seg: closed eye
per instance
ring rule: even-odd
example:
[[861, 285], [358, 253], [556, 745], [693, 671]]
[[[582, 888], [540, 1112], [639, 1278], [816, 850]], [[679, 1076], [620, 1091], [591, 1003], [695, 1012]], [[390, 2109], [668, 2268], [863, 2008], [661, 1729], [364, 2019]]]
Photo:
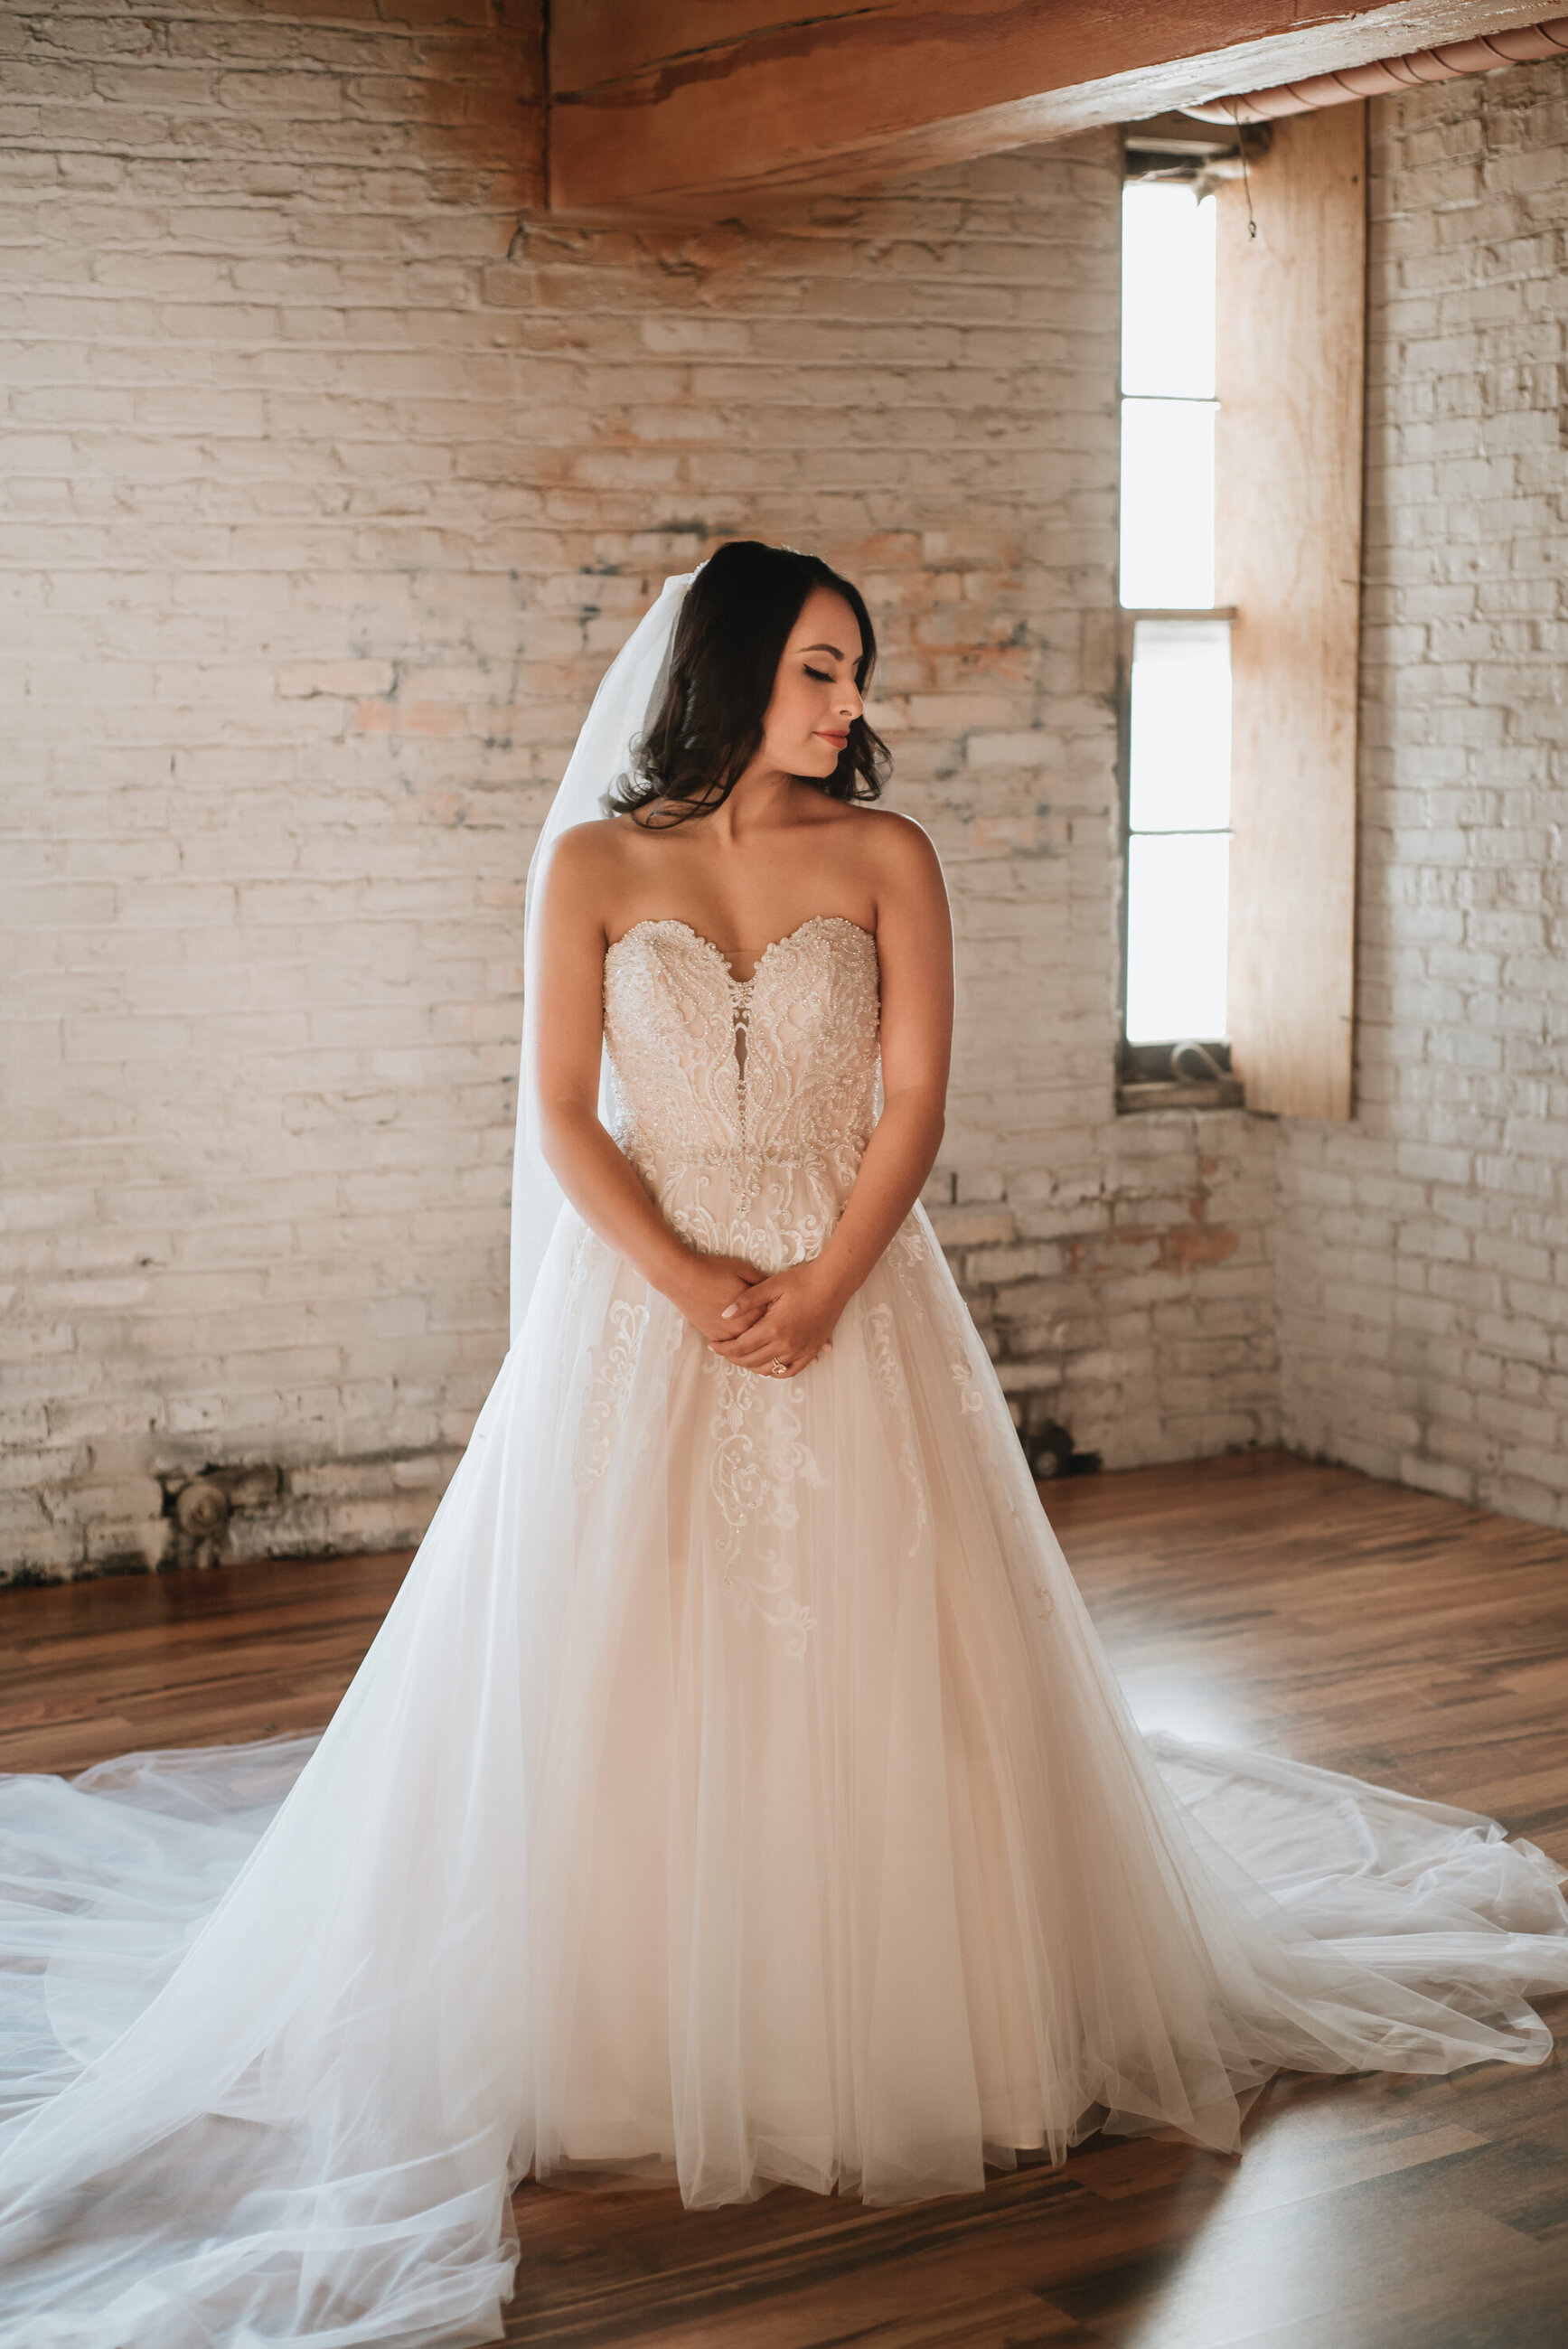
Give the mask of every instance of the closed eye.
[[830, 674], [816, 670], [808, 665], [806, 674], [810, 678], [818, 681], [828, 682], [834, 681]]

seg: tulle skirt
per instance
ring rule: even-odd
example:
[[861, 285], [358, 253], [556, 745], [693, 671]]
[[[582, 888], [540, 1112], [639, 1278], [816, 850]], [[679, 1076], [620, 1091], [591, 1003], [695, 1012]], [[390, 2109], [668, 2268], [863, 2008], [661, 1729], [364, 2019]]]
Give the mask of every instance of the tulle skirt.
[[337, 2349], [496, 2339], [516, 2251], [507, 2198], [518, 2181], [607, 2168], [677, 2184], [688, 2205], [750, 2199], [779, 2181], [886, 2202], [973, 2189], [1025, 2147], [1058, 2157], [1090, 2130], [1174, 2131], [1232, 2148], [1246, 2100], [1275, 2069], [1447, 2071], [1485, 2056], [1533, 2064], [1551, 2044], [1526, 1995], [1568, 1986], [1568, 1920], [1551, 1864], [1486, 1820], [1288, 1763], [1142, 1739], [1130, 1721], [1028, 1477], [1002, 1395], [923, 1216], [913, 1217], [843, 1316], [830, 1355], [792, 1381], [728, 1366], [569, 1211], [462, 1464], [361, 1671], [322, 1738], [127, 1758], [77, 1779], [0, 1783], [0, 2344], [17, 2349], [190, 2349], [216, 2342]]

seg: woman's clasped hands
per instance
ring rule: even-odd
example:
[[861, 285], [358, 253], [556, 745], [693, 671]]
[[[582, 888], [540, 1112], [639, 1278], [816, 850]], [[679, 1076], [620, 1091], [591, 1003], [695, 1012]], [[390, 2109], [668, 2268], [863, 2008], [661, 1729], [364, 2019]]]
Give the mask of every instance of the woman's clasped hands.
[[676, 1300], [716, 1353], [757, 1375], [792, 1376], [814, 1363], [827, 1350], [847, 1299], [830, 1267], [820, 1257], [766, 1276], [739, 1257], [708, 1257], [695, 1260], [689, 1295]]
[[830, 1348], [832, 1334], [846, 1300], [829, 1267], [819, 1257], [752, 1281], [721, 1313], [732, 1334], [713, 1341], [715, 1351], [756, 1374], [790, 1376], [814, 1363]]

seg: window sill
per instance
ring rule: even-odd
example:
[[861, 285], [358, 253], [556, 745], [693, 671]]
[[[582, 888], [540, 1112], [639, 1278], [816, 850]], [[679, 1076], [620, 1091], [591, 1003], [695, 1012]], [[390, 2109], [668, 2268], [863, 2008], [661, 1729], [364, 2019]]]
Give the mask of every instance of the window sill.
[[1244, 1088], [1240, 1078], [1229, 1077], [1215, 1080], [1177, 1079], [1121, 1081], [1116, 1087], [1116, 1107], [1119, 1113], [1144, 1113], [1151, 1112], [1225, 1109], [1245, 1109]]

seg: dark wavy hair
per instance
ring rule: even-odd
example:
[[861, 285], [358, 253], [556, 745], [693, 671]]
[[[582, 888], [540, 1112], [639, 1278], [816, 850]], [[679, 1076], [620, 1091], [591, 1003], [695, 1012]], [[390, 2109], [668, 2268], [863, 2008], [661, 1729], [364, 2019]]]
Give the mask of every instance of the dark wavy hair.
[[[608, 812], [636, 814], [657, 804], [655, 829], [711, 812], [725, 802], [764, 740], [764, 719], [785, 647], [810, 593], [818, 586], [832, 589], [850, 605], [861, 630], [861, 650], [853, 676], [862, 696], [875, 667], [876, 647], [870, 615], [858, 589], [817, 556], [749, 539], [725, 543], [707, 561], [685, 595], [673, 639], [667, 685], [655, 715], [632, 748], [632, 772], [616, 778], [603, 800]], [[830, 776], [800, 778], [830, 798], [847, 802], [876, 799], [892, 768], [891, 751], [861, 715], [851, 722], [847, 742]]]

